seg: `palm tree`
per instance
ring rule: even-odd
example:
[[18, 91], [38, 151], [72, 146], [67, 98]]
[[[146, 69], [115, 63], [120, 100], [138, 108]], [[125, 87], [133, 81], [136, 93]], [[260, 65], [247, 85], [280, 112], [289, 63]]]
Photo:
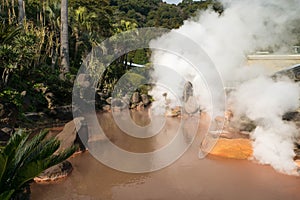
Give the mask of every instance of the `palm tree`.
[[60, 144], [59, 141], [54, 138], [45, 140], [48, 131], [43, 131], [29, 140], [29, 135], [21, 130], [19, 130], [11, 137], [6, 146], [0, 149], [0, 199], [3, 200], [15, 199], [16, 198], [23, 194], [26, 188], [29, 188], [29, 182], [43, 171], [48, 168], [57, 164], [65, 160], [75, 152], [75, 147], [70, 148], [62, 152], [55, 153], [59, 147]]
[[18, 10], [19, 14], [18, 19], [20, 24], [24, 24], [23, 23], [25, 16], [25, 2], [22, 0], [18, 0]]
[[63, 79], [65, 78], [65, 74], [69, 72], [70, 71], [69, 52], [68, 32], [68, 0], [61, 0], [61, 41], [61, 47], [60, 51], [61, 57], [61, 78]]

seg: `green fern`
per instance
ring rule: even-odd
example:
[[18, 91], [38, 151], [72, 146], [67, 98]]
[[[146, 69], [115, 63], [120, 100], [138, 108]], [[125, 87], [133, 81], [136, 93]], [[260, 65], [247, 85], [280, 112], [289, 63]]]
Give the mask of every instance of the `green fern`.
[[58, 153], [56, 152], [60, 145], [59, 141], [53, 138], [46, 140], [45, 138], [48, 132], [47, 130], [40, 133], [29, 140], [28, 138], [29, 134], [26, 133], [21, 130], [19, 130], [11, 137], [7, 144], [4, 148], [0, 149], [0, 199], [10, 199], [19, 193], [23, 193], [24, 189], [32, 179], [41, 173], [42, 171], [63, 161], [69, 157], [75, 152], [76, 148], [75, 146], [64, 151]]

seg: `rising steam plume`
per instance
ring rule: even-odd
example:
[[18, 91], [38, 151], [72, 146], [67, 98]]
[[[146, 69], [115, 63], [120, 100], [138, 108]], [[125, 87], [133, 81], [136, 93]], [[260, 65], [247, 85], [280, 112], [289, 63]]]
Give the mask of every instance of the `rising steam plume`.
[[[300, 24], [300, 8], [298, 0], [283, 1], [279, 0], [266, 1], [258, 0], [223, 0], [224, 11], [221, 15], [210, 10], [199, 13], [197, 17], [185, 21], [183, 26], [153, 41], [151, 45], [163, 49], [180, 51], [185, 44], [176, 40], [176, 33], [183, 34], [197, 43], [208, 55], [220, 73], [225, 86], [235, 85], [236, 90], [228, 95], [228, 105], [233, 111], [236, 119], [245, 116], [254, 121], [257, 126], [250, 136], [253, 140], [254, 158], [264, 164], [269, 164], [279, 171], [290, 174], [295, 170], [296, 166], [293, 161], [294, 154], [293, 147], [294, 140], [300, 134], [294, 123], [282, 120], [283, 113], [296, 110], [299, 106], [299, 85], [286, 78], [279, 80], [274, 80], [268, 77], [272, 73], [263, 66], [245, 66], [246, 55], [259, 50], [266, 50], [276, 53], [288, 53], [297, 42], [297, 31], [294, 26]], [[179, 87], [175, 92], [180, 97], [182, 93], [184, 84], [178, 83], [160, 69], [160, 65], [169, 66], [180, 74], [194, 85], [194, 92], [198, 99], [201, 109], [210, 111], [211, 105], [208, 91], [205, 87], [203, 79], [197, 75], [189, 63], [182, 59], [188, 52], [182, 52], [182, 57], [165, 52], [154, 50], [152, 57], [154, 68], [153, 78], [157, 81], [168, 79]], [[159, 97], [159, 92], [154, 88], [152, 95]], [[213, 85], [209, 85], [210, 90], [215, 87]]]

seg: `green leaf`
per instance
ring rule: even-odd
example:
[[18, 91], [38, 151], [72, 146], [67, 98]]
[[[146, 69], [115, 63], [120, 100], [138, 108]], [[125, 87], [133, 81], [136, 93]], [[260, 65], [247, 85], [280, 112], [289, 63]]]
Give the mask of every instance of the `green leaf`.
[[15, 191], [16, 190], [9, 190], [7, 191], [6, 191], [2, 193], [0, 193], [0, 199], [3, 200], [10, 200], [11, 198], [11, 197]]
[[74, 146], [62, 152], [55, 153], [59, 147], [60, 142], [54, 138], [44, 140], [48, 132], [47, 130], [42, 131], [40, 134], [36, 135], [30, 140], [28, 140], [28, 135], [21, 130], [17, 131], [19, 132], [14, 133], [4, 148], [0, 153], [0, 199], [9, 199], [14, 193], [18, 193], [26, 184], [35, 177], [39, 175], [44, 170], [65, 160], [74, 153], [77, 147]]

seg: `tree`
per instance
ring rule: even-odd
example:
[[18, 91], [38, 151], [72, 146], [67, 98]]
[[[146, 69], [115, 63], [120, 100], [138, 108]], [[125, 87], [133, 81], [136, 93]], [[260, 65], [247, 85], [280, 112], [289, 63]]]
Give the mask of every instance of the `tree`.
[[21, 199], [25, 198], [23, 195], [25, 189], [29, 187], [29, 182], [43, 171], [48, 168], [57, 164], [63, 161], [73, 154], [76, 148], [72, 147], [64, 151], [59, 153], [55, 153], [59, 147], [60, 144], [59, 141], [53, 138], [48, 140], [44, 140], [48, 132], [49, 131], [43, 131], [29, 140], [29, 134], [27, 134], [21, 130], [18, 130], [10, 139], [7, 144], [4, 148], [0, 148], [0, 200], [6, 200], [13, 199], [17, 197]]
[[68, 0], [61, 0], [61, 42], [60, 52], [61, 60], [61, 75], [60, 73], [61, 79], [64, 79], [66, 73], [70, 72], [69, 52], [69, 45], [68, 26]]
[[25, 6], [24, 6], [25, 4], [23, 0], [18, 0], [18, 12], [19, 14], [18, 19], [20, 24], [24, 24], [23, 23], [25, 16]]

